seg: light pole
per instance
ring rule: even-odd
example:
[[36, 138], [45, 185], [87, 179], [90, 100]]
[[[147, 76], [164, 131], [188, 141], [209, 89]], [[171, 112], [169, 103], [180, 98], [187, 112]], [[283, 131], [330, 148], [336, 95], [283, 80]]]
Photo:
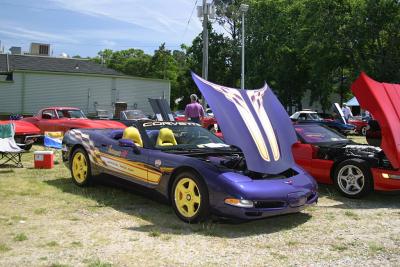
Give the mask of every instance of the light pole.
[[245, 67], [245, 28], [244, 24], [245, 18], [245, 14], [248, 10], [249, 9], [249, 5], [245, 4], [241, 4], [239, 9], [242, 14], [242, 57], [241, 76], [241, 89], [244, 89], [244, 85], [245, 75], [244, 71]]

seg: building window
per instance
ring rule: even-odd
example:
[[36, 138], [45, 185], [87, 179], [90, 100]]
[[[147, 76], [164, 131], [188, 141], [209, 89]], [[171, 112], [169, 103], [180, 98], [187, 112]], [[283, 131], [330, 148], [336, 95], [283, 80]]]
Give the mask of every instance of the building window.
[[47, 45], [39, 45], [39, 55], [49, 55], [49, 46]]
[[8, 82], [12, 82], [13, 80], [13, 76], [12, 72], [10, 73], [0, 73], [0, 82], [3, 81]]

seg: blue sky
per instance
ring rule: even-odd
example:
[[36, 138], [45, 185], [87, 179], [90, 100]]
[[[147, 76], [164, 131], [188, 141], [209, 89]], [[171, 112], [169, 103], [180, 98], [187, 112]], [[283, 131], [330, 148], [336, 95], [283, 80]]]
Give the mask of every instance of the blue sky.
[[[201, 23], [194, 8], [196, 0], [39, 0], [35, 1], [21, 0], [0, 0], [0, 37], [1, 45], [5, 47], [5, 53], [12, 46], [21, 46], [24, 51], [28, 51], [30, 42], [43, 42], [52, 44], [53, 55], [57, 56], [64, 52], [70, 55], [95, 56], [98, 51], [106, 48], [117, 50], [132, 48], [139, 48], [151, 54], [164, 41], [169, 49], [179, 49], [181, 43], [190, 44], [194, 37], [201, 33]], [[203, 1], [198, 0], [197, 6]]]

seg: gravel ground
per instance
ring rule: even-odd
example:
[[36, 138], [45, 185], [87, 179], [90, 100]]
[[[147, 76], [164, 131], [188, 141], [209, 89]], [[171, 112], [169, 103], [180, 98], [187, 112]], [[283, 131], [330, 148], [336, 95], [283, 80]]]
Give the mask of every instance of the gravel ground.
[[138, 188], [124, 189], [120, 186], [100, 185], [84, 189], [73, 186], [68, 169], [60, 165], [51, 170], [36, 170], [32, 168], [32, 152], [25, 155], [25, 169], [0, 169], [0, 266], [261, 266], [280, 266], [284, 265], [303, 266], [400, 266], [400, 196], [374, 193], [362, 200], [351, 200], [339, 196], [332, 186], [320, 186], [320, 202], [300, 213], [245, 223], [236, 223], [213, 220], [203, 224], [189, 225], [178, 220], [171, 207], [149, 192], [137, 193]]

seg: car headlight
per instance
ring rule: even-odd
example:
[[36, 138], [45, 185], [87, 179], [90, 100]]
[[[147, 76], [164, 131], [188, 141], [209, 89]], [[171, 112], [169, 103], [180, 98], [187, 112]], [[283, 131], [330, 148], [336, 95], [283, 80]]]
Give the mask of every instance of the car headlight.
[[390, 174], [386, 173], [382, 173], [382, 177], [386, 179], [400, 179], [400, 175]]
[[253, 201], [249, 200], [241, 199], [231, 198], [227, 198], [226, 200], [225, 198], [225, 203], [229, 205], [235, 206], [237, 207], [250, 208], [254, 207], [254, 205]]

